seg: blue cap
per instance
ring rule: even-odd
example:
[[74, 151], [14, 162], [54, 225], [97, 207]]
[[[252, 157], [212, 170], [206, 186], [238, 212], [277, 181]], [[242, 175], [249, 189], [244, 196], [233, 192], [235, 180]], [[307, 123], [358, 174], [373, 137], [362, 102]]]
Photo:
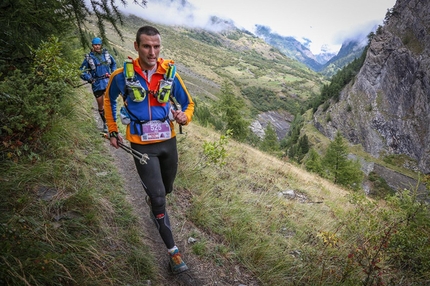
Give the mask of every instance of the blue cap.
[[93, 37], [92, 44], [93, 45], [97, 45], [97, 44], [101, 45], [102, 44], [102, 40], [100, 38], [96, 37], [94, 39]]

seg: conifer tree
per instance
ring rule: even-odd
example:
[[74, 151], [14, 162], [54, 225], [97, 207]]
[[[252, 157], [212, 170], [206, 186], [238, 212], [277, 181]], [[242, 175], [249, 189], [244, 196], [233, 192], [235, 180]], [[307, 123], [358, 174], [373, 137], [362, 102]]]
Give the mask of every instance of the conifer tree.
[[287, 151], [287, 156], [292, 160], [294, 160], [296, 153], [296, 145], [294, 145], [290, 147]]
[[316, 173], [320, 175], [324, 175], [323, 174], [322, 160], [321, 157], [315, 149], [311, 148], [309, 152], [309, 154], [305, 163], [306, 170]]
[[232, 137], [238, 140], [243, 141], [247, 136], [249, 131], [248, 130], [249, 123], [243, 119], [244, 117], [242, 114], [245, 104], [242, 98], [235, 96], [233, 89], [230, 83], [226, 81], [224, 81], [221, 88], [221, 97], [220, 104], [218, 107], [222, 115], [222, 118], [225, 123], [225, 130], [232, 130]]
[[362, 176], [362, 173], [360, 169], [360, 165], [357, 161], [353, 161], [348, 159], [348, 147], [345, 141], [341, 135], [338, 131], [334, 139], [329, 145], [326, 154], [323, 159], [323, 163], [325, 171], [325, 176], [332, 180], [334, 183], [355, 188], [359, 188]]
[[301, 137], [300, 138], [298, 144], [297, 160], [300, 164], [301, 163], [304, 157], [309, 151], [309, 143], [307, 135], [306, 134]]
[[[49, 37], [54, 36], [59, 37], [77, 32], [83, 46], [89, 46], [88, 39], [85, 32], [85, 22], [89, 16], [94, 15], [96, 19], [96, 26], [98, 27], [100, 37], [106, 40], [105, 22], [111, 23], [117, 34], [122, 38], [122, 34], [118, 28], [118, 23], [122, 24], [121, 14], [116, 5], [117, 0], [66, 0], [62, 1], [54, 0], [35, 0], [31, 1], [23, 0], [2, 0], [0, 4], [0, 77], [5, 76], [8, 72], [17, 68], [25, 70], [25, 68], [29, 66], [33, 56], [31, 50], [37, 48], [42, 41], [47, 41]], [[146, 6], [146, 0], [133, 0], [134, 3], [140, 3]], [[122, 0], [118, 0], [122, 5], [126, 5], [128, 1]]]
[[280, 149], [277, 135], [275, 130], [272, 124], [270, 122], [266, 127], [265, 131], [265, 135], [261, 143], [260, 148], [263, 151], [268, 152], [272, 152], [279, 151]]
[[300, 129], [302, 128], [303, 124], [303, 119], [301, 115], [300, 114], [296, 114], [291, 124], [290, 129], [287, 136], [283, 139], [282, 146], [283, 149], [284, 147], [287, 151], [288, 150], [294, 145], [297, 143], [300, 136]]

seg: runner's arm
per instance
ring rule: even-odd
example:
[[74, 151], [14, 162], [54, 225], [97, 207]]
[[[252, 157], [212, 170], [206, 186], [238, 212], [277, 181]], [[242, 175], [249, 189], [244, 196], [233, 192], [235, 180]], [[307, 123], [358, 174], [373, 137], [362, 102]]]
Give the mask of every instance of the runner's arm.
[[117, 99], [121, 91], [118, 83], [121, 81], [122, 69], [122, 68], [113, 72], [109, 79], [105, 94], [104, 100], [104, 104], [106, 123], [108, 127], [109, 133], [114, 132], [119, 132], [118, 127], [116, 122], [117, 118]]
[[193, 100], [179, 74], [177, 72], [176, 75], [173, 86], [172, 85], [173, 90], [172, 91], [175, 98], [181, 106], [181, 111], [185, 113], [186, 118], [186, 122], [181, 125], [186, 125], [190, 122], [191, 122], [194, 111], [194, 104]]

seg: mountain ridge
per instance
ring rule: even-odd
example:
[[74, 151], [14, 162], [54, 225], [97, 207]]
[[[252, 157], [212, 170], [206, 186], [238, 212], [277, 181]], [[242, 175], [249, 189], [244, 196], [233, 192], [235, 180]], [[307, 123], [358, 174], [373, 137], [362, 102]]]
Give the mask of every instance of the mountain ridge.
[[359, 58], [367, 43], [367, 37], [361, 36], [354, 39], [346, 39], [337, 53], [327, 52], [323, 52], [316, 55], [313, 54], [308, 47], [293, 37], [289, 36], [282, 36], [276, 33], [272, 33], [270, 27], [260, 25], [256, 25], [256, 35], [262, 38], [269, 44], [279, 49], [283, 54], [300, 62], [303, 63], [311, 69], [324, 75], [327, 77], [333, 76], [334, 74], [356, 58]]
[[[338, 102], [332, 101], [330, 107], [324, 112], [321, 107], [315, 114], [313, 121], [318, 130], [331, 139], [338, 130], [353, 144], [359, 144], [363, 146], [364, 150], [376, 158], [397, 158], [402, 166], [414, 171], [426, 174], [430, 173], [430, 47], [430, 16], [426, 13], [430, 8], [430, 3], [416, 0], [398, 0], [386, 21], [384, 26], [378, 29], [376, 34], [371, 41], [364, 64], [354, 80], [343, 89]], [[325, 120], [330, 113], [330, 121]]]
[[[198, 19], [193, 5], [188, 0], [157, 0], [155, 5], [163, 5], [174, 11], [179, 11], [188, 21], [172, 21], [178, 24], [168, 24], [166, 20], [159, 20], [155, 19], [150, 15], [140, 15], [143, 17], [162, 25], [183, 26], [189, 29], [202, 30], [209, 32], [214, 32], [221, 33], [235, 31], [240, 31], [249, 35], [261, 38], [267, 43], [281, 52], [288, 57], [296, 60], [304, 64], [315, 72], [320, 72], [328, 78], [335, 74], [337, 71], [357, 57], [356, 54], [342, 59], [338, 59], [342, 56], [341, 50], [345, 53], [347, 45], [350, 40], [345, 40], [341, 49], [337, 52], [330, 51], [326, 48], [322, 47], [319, 53], [313, 54], [308, 45], [313, 41], [305, 38], [301, 42], [292, 36], [283, 36], [272, 32], [270, 27], [259, 24], [255, 24], [253, 31], [237, 27], [233, 20], [213, 15], [208, 17], [206, 20]], [[327, 69], [327, 62], [337, 55], [337, 60], [330, 63], [330, 67]], [[350, 53], [355, 53], [352, 49]], [[132, 14], [137, 11], [131, 11]], [[356, 41], [360, 42], [361, 38]], [[167, 12], [172, 14], [172, 11]]]

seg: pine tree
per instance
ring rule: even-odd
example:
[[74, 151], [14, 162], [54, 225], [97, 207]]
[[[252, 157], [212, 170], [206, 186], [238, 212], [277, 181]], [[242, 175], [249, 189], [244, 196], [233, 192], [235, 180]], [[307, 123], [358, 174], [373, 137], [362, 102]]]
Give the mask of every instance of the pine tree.
[[291, 124], [290, 129], [287, 136], [283, 140], [283, 142], [282, 147], [286, 149], [287, 150], [297, 143], [300, 136], [300, 131], [303, 125], [303, 119], [301, 115], [297, 114]]
[[[89, 45], [86, 33], [85, 21], [90, 15], [95, 15], [100, 37], [105, 40], [106, 38], [105, 23], [107, 22], [111, 24], [118, 35], [122, 36], [117, 24], [122, 24], [122, 18], [120, 12], [115, 4], [116, 0], [104, 1], [106, 0], [66, 0], [62, 1], [54, 0], [35, 0], [31, 1], [23, 0], [2, 0], [0, 4], [0, 76], [5, 76], [9, 72], [18, 68], [24, 70], [30, 65], [33, 56], [31, 50], [37, 48], [42, 41], [47, 41], [49, 37], [53, 36], [60, 37], [72, 34], [77, 30], [81, 42], [84, 47]], [[139, 0], [142, 5], [146, 5], [146, 0]], [[122, 5], [126, 5], [127, 1], [119, 0]], [[138, 3], [138, 0], [133, 0], [134, 3]]]
[[280, 150], [280, 148], [277, 135], [275, 130], [272, 124], [270, 122], [266, 127], [265, 131], [265, 135], [261, 143], [260, 148], [262, 151], [269, 152], [275, 152]]
[[287, 151], [287, 156], [292, 160], [294, 160], [296, 153], [296, 145], [294, 145], [290, 147]]
[[297, 160], [300, 164], [301, 163], [304, 157], [309, 151], [309, 143], [307, 135], [306, 134], [301, 137], [300, 138], [298, 144]]
[[332, 180], [334, 183], [355, 188], [359, 188], [362, 176], [362, 173], [360, 169], [360, 165], [358, 161], [353, 161], [348, 159], [348, 147], [346, 143], [338, 131], [334, 139], [329, 145], [326, 154], [323, 159], [323, 164], [325, 171], [325, 176]]
[[323, 171], [322, 162], [321, 156], [317, 153], [317, 151], [312, 148], [311, 148], [307, 159], [305, 163], [306, 170], [316, 173], [320, 175], [323, 175]]
[[361, 165], [359, 161], [357, 160], [347, 160], [348, 163], [342, 171], [341, 175], [339, 178], [338, 183], [345, 186], [348, 186], [353, 189], [359, 189], [361, 188], [361, 184], [364, 176], [363, 172], [361, 170]]
[[338, 131], [333, 141], [329, 145], [325, 156], [323, 160], [324, 166], [327, 171], [327, 175], [329, 179], [331, 179], [334, 183], [338, 183], [340, 177], [343, 169], [347, 166], [347, 160], [348, 148], [341, 135]]
[[243, 115], [241, 112], [243, 111], [245, 104], [242, 98], [236, 96], [233, 91], [231, 84], [226, 81], [224, 81], [221, 88], [221, 97], [220, 104], [217, 109], [222, 113], [222, 118], [225, 123], [225, 130], [230, 130], [233, 132], [232, 137], [238, 140], [242, 141], [247, 138], [248, 134], [248, 129], [249, 123], [243, 119]]

